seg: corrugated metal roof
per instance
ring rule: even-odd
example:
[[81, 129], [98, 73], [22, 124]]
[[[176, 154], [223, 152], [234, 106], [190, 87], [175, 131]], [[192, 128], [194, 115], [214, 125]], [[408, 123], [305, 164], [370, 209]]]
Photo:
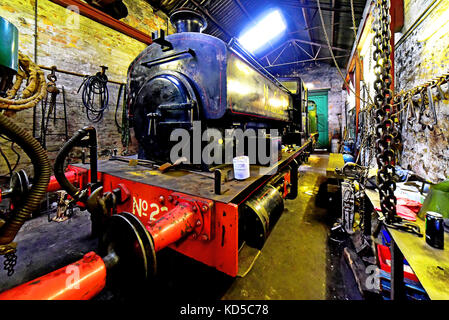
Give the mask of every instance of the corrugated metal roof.
[[[279, 8], [287, 20], [288, 28], [284, 36], [271, 42], [270, 46], [255, 55], [261, 60], [263, 65], [268, 66], [273, 73], [288, 73], [289, 68], [298, 67], [298, 62], [316, 58], [319, 62], [331, 63], [330, 54], [322, 27], [320, 15], [317, 9], [317, 0], [177, 0], [146, 0], [154, 7], [163, 11], [168, 15], [175, 10], [182, 7], [190, 8], [202, 13], [208, 21], [208, 26], [204, 32], [217, 37], [227, 42], [233, 37], [238, 37], [242, 31], [246, 28], [270, 8]], [[334, 48], [334, 56], [343, 56], [337, 60], [339, 64], [343, 69], [347, 62], [354, 39], [350, 0], [320, 0], [320, 5], [329, 40]], [[358, 27], [366, 0], [353, 0], [355, 14], [356, 26]], [[332, 29], [332, 20], [334, 24]]]

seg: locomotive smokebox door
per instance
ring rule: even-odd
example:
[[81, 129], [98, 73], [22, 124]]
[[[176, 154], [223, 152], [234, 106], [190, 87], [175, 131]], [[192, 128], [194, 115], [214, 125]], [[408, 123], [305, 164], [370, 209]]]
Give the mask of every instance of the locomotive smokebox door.
[[198, 119], [198, 104], [197, 99], [192, 87], [186, 78], [182, 74], [175, 72], [164, 72], [164, 74], [157, 75], [148, 81], [141, 89], [137, 97], [135, 107], [135, 131], [141, 148], [140, 152], [144, 154], [146, 159], [159, 159], [165, 161], [170, 161], [170, 149], [178, 141], [170, 142], [170, 136], [173, 130], [182, 128], [191, 131], [193, 120]]

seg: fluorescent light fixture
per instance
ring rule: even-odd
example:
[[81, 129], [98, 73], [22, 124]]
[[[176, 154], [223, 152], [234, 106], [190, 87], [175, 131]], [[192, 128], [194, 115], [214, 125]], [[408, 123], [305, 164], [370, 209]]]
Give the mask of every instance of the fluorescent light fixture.
[[279, 10], [275, 10], [263, 18], [253, 27], [246, 32], [238, 38], [239, 41], [248, 51], [253, 52], [260, 48], [267, 43], [282, 33], [286, 29], [286, 25], [284, 20]]

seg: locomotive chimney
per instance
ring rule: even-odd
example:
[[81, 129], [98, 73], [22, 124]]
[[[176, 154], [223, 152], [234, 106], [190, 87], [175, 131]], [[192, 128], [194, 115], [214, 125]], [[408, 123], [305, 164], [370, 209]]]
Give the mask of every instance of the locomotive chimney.
[[200, 33], [207, 28], [207, 22], [205, 18], [199, 13], [193, 10], [185, 8], [180, 8], [174, 12], [170, 17], [170, 21], [175, 27], [177, 33], [186, 32], [198, 32]]

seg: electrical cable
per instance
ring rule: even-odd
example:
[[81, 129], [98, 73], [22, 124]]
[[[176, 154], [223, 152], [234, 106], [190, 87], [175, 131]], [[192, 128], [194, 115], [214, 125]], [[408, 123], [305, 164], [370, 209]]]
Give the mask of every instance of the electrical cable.
[[7, 137], [1, 134], [0, 133], [0, 138], [8, 142], [11, 142], [10, 148], [12, 152], [16, 154], [17, 158], [15, 162], [14, 166], [11, 167], [11, 163], [3, 151], [1, 147], [0, 148], [0, 155], [2, 156], [6, 163], [8, 167], [9, 175], [2, 175], [1, 177], [7, 178], [5, 177], [11, 177], [13, 172], [15, 171], [19, 164], [21, 157], [20, 153], [17, 152], [14, 147], [16, 143]]
[[122, 131], [122, 126], [120, 125], [118, 120], [117, 117], [118, 110], [120, 106], [121, 97], [124, 86], [124, 84], [121, 84], [119, 88], [118, 96], [117, 101], [114, 118], [115, 119], [115, 123], [117, 127], [119, 133], [123, 132]]
[[[13, 172], [11, 165], [9, 161], [1, 147], [0, 148], [0, 154], [4, 160], [8, 168], [9, 174], [9, 176], [12, 176], [12, 172]], [[6, 177], [8, 176], [3, 176]]]
[[[107, 85], [108, 79], [104, 72], [99, 72], [95, 75], [86, 77], [78, 90], [78, 94], [82, 88], [82, 100], [85, 107], [88, 120], [94, 123], [96, 123], [102, 120], [104, 113], [108, 108], [109, 100], [109, 91]], [[96, 104], [100, 105], [97, 108]]]
[[[354, 89], [350, 87], [339, 66], [337, 62], [334, 54], [332, 50], [332, 46], [330, 45], [330, 41], [327, 33], [326, 28], [324, 21], [320, 4], [320, 0], [316, 0], [318, 10], [320, 18], [323, 31], [326, 41], [327, 45], [336, 68], [338, 72], [344, 83], [345, 87], [349, 89], [359, 100], [363, 102], [367, 105], [366, 109], [371, 110], [374, 106], [373, 100], [370, 96], [369, 91], [368, 92], [369, 100], [367, 101], [363, 99], [356, 93]], [[352, 10], [351, 9], [354, 31], [356, 36], [355, 16], [353, 6], [353, 1], [351, 0], [351, 4]], [[356, 53], [358, 57], [359, 54], [356, 47]], [[392, 105], [395, 106], [400, 104], [398, 103]]]
[[316, 0], [319, 14], [323, 31], [331, 56], [339, 74], [343, 81], [346, 88], [347, 88], [359, 99], [365, 103], [368, 103], [360, 97], [349, 85], [340, 68], [337, 62], [331, 46], [324, 21], [320, 4], [320, 0]]
[[126, 89], [124, 92], [123, 108], [122, 115], [122, 129], [121, 131], [122, 135], [122, 139], [121, 139], [123, 147], [125, 147], [128, 149], [130, 141], [130, 127], [128, 113], [129, 113], [128, 102], [128, 97]]

